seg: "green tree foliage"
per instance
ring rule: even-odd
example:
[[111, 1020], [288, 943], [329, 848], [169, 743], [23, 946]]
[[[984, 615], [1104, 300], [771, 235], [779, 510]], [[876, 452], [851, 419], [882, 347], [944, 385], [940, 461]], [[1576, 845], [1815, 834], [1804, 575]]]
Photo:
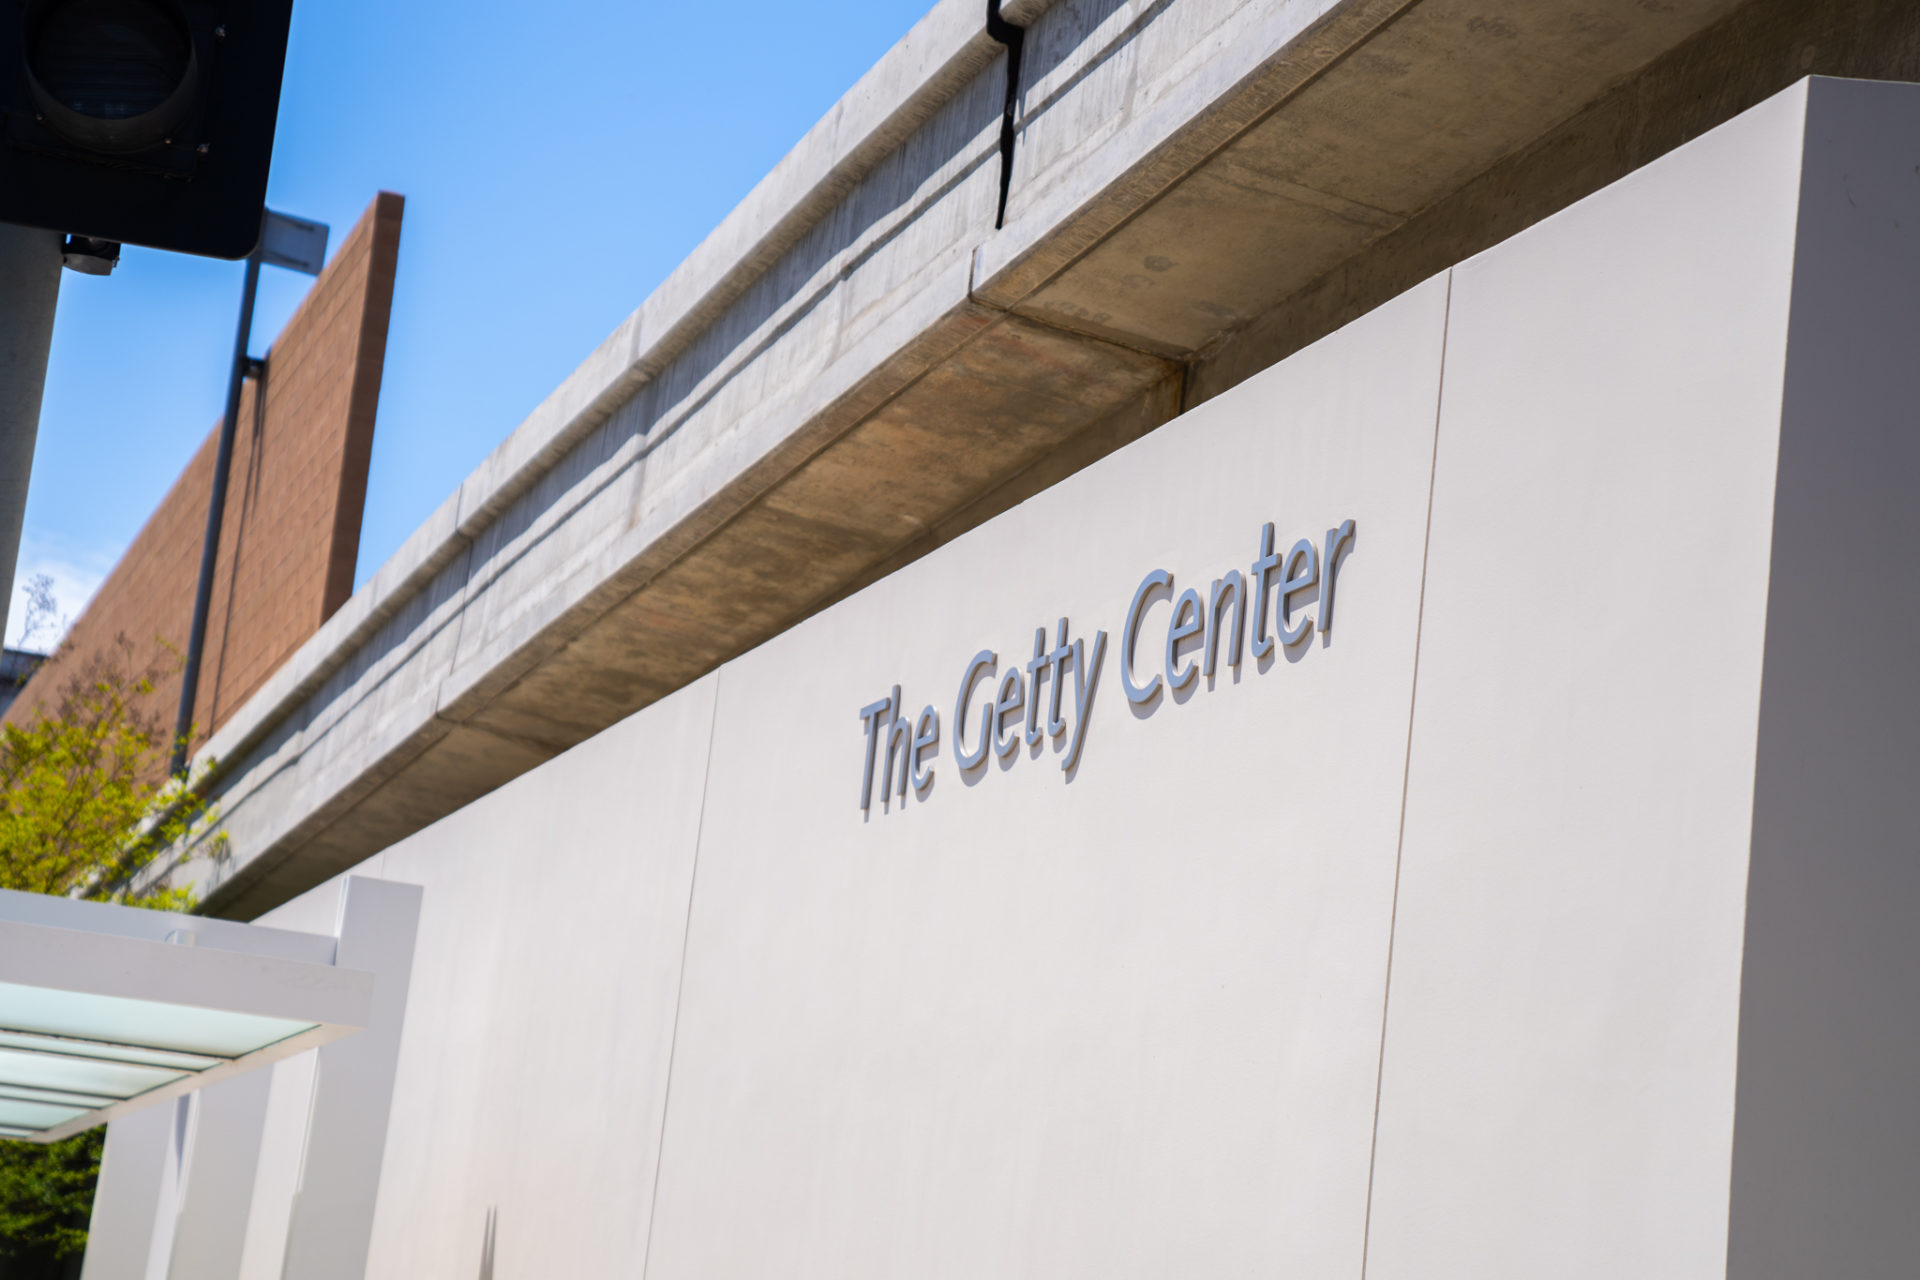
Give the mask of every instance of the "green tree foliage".
[[0, 1275], [9, 1280], [57, 1280], [78, 1273], [77, 1260], [83, 1255], [104, 1140], [104, 1128], [95, 1128], [58, 1143], [43, 1145], [0, 1141]]
[[123, 639], [107, 652], [91, 655], [68, 675], [51, 710], [37, 706], [25, 724], [0, 724], [0, 887], [64, 896], [73, 895], [169, 909], [187, 906], [185, 895], [174, 890], [134, 890], [138, 874], [162, 851], [196, 835], [208, 816], [192, 792], [164, 774], [172, 742], [151, 702], [158, 670], [134, 668], [131, 645]]
[[[0, 724], [0, 887], [177, 910], [191, 905], [187, 892], [140, 885], [140, 875], [164, 850], [204, 837], [212, 815], [192, 790], [165, 776], [172, 739], [151, 699], [163, 667], [139, 668], [124, 637], [108, 652], [79, 659], [67, 654], [53, 660], [69, 667], [51, 705], [33, 708], [22, 724]], [[104, 1135], [97, 1130], [51, 1145], [0, 1141], [0, 1280], [54, 1280], [73, 1273], [84, 1247]]]

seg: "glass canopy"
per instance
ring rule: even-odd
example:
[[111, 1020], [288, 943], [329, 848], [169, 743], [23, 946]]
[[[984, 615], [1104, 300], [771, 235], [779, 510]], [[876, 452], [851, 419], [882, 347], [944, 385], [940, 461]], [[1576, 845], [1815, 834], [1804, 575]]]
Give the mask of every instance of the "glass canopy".
[[315, 1023], [111, 996], [45, 989], [0, 982], [0, 1109], [0, 1136], [19, 1138], [75, 1119], [85, 1112], [122, 1102], [314, 1029]]
[[333, 966], [334, 938], [180, 915], [0, 891], [0, 1137], [50, 1142], [140, 1106], [149, 1105], [344, 1035], [365, 1026], [373, 975]]

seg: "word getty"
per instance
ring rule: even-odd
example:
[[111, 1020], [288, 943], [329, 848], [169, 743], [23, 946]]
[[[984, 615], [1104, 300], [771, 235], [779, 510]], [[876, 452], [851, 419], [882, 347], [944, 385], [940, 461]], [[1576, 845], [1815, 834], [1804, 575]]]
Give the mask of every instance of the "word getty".
[[[1201, 676], [1214, 677], [1224, 648], [1226, 665], [1238, 669], [1245, 645], [1257, 662], [1304, 643], [1316, 630], [1331, 638], [1338, 568], [1354, 541], [1355, 523], [1351, 518], [1326, 531], [1323, 545], [1303, 537], [1284, 552], [1274, 551], [1275, 527], [1270, 521], [1261, 529], [1258, 555], [1245, 576], [1236, 568], [1213, 581], [1205, 599], [1191, 587], [1174, 596], [1174, 575], [1160, 568], [1149, 572], [1137, 587], [1120, 628], [1120, 678], [1130, 704], [1149, 705], [1165, 689], [1178, 692]], [[1068, 619], [1061, 617], [1049, 647], [1046, 627], [1035, 628], [1031, 659], [998, 672], [999, 656], [993, 649], [976, 652], [964, 669], [953, 711], [955, 764], [965, 774], [985, 766], [989, 754], [1008, 761], [1022, 747], [1069, 735], [1060, 768], [1070, 772], [1080, 758], [1108, 635], [1096, 630], [1091, 643], [1069, 637]], [[925, 792], [935, 773], [928, 754], [937, 753], [941, 737], [940, 713], [930, 704], [909, 718], [897, 684], [886, 696], [859, 709], [865, 741], [860, 810], [870, 810], [877, 765], [880, 772], [879, 798]], [[1162, 650], [1162, 671], [1138, 682], [1136, 654], [1142, 623], [1153, 604], [1163, 597], [1173, 598]], [[969, 709], [982, 689], [992, 689], [992, 698], [980, 701], [973, 746], [964, 740]], [[1267, 630], [1271, 603], [1273, 632]]]

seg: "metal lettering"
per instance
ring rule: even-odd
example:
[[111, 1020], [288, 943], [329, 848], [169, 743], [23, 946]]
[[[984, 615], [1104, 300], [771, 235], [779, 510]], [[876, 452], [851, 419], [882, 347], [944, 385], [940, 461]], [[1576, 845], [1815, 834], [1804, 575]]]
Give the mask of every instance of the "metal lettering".
[[1179, 650], [1183, 642], [1202, 633], [1204, 622], [1199, 594], [1191, 588], [1181, 593], [1175, 603], [1166, 641], [1164, 665], [1169, 689], [1176, 691], [1190, 683], [1198, 673], [1198, 664], [1189, 660], [1184, 667], [1178, 666]]
[[970, 660], [961, 682], [954, 712], [954, 751], [956, 762], [962, 771], [971, 771], [984, 763], [991, 739], [990, 723], [992, 715], [991, 703], [983, 708], [977, 747], [969, 752], [964, 741], [964, 731], [968, 706], [974, 688], [982, 671], [991, 675], [997, 665], [997, 654], [991, 650], [981, 650]]
[[1097, 630], [1089, 659], [1083, 652], [1083, 641], [1073, 641], [1071, 662], [1075, 677], [1075, 717], [1072, 735], [1062, 763], [1062, 771], [1071, 771], [1077, 762], [1084, 744], [1089, 715], [1106, 644], [1106, 632]]
[[1062, 692], [1065, 669], [1073, 663], [1074, 647], [1067, 642], [1068, 620], [1062, 616], [1057, 623], [1057, 644], [1048, 656], [1050, 669], [1049, 704], [1047, 730], [1048, 736], [1057, 737], [1067, 728], [1061, 714]]
[[1267, 522], [1261, 530], [1259, 554], [1251, 567], [1251, 575], [1248, 581], [1253, 603], [1251, 626], [1251, 654], [1256, 661], [1266, 659], [1274, 650], [1274, 640], [1267, 635], [1266, 625], [1269, 582], [1270, 576], [1279, 563], [1280, 557], [1273, 551], [1275, 535], [1273, 522]]
[[1019, 747], [1020, 737], [1018, 731], [1003, 737], [1007, 730], [1007, 716], [1016, 716], [1022, 711], [1025, 698], [1025, 687], [1019, 667], [1011, 667], [1001, 675], [993, 710], [992, 738], [994, 753], [1002, 759], [1008, 758]]
[[1048, 656], [1045, 627], [1035, 629], [1032, 659], [1026, 664], [1027, 678], [1027, 687], [1031, 694], [1028, 701], [1024, 735], [1026, 744], [1030, 747], [1038, 744], [1042, 735], [1040, 719], [1041, 701], [1039, 694], [1041, 676], [1048, 670]]
[[[1227, 666], [1236, 668], [1240, 665], [1246, 589], [1245, 581], [1238, 570], [1229, 570], [1224, 577], [1212, 583], [1208, 607], [1204, 654], [1203, 674], [1210, 679], [1214, 676], [1220, 639], [1223, 632], [1229, 637]], [[1228, 604], [1233, 609], [1233, 624], [1230, 631], [1221, 627], [1221, 613]]]
[[1355, 522], [1348, 518], [1338, 526], [1327, 531], [1322, 575], [1318, 623], [1323, 645], [1328, 642], [1333, 623], [1336, 570], [1342, 550], [1350, 548], [1354, 540]]
[[1121, 660], [1121, 676], [1125, 693], [1130, 703], [1140, 706], [1150, 701], [1159, 693], [1161, 678], [1157, 673], [1143, 686], [1136, 685], [1133, 680], [1134, 658], [1140, 622], [1150, 596], [1162, 589], [1171, 592], [1174, 579], [1166, 570], [1156, 569], [1148, 574], [1137, 587], [1123, 624]]
[[932, 780], [933, 767], [927, 764], [923, 770], [926, 752], [937, 747], [939, 736], [939, 717], [934, 707], [928, 704], [919, 714], [916, 721], [909, 759], [909, 768], [912, 785], [916, 793], [924, 792]]
[[[1325, 642], [1332, 629], [1338, 568], [1355, 543], [1355, 520], [1348, 519], [1326, 530], [1323, 547], [1304, 537], [1282, 553], [1275, 552], [1275, 523], [1264, 523], [1250, 575], [1229, 568], [1204, 593], [1193, 587], [1175, 593], [1175, 578], [1167, 569], [1153, 569], [1139, 582], [1127, 608], [1120, 635], [1120, 675], [1126, 699], [1135, 706], [1150, 704], [1164, 690], [1178, 693], [1204, 674], [1210, 684], [1223, 664], [1238, 673], [1245, 646], [1258, 662], [1285, 645], [1291, 662], [1301, 657], [1292, 651], [1318, 630]], [[953, 708], [953, 755], [963, 773], [980, 769], [991, 754], [1012, 762], [1022, 744], [1034, 748], [1045, 738], [1066, 738], [1061, 766], [1068, 773], [1078, 766], [1086, 741], [1108, 633], [1097, 629], [1091, 641], [1069, 638], [1069, 619], [1060, 616], [1050, 648], [1046, 626], [1034, 628], [1030, 659], [1000, 672], [996, 651], [982, 649], [967, 663]], [[930, 788], [940, 744], [940, 716], [932, 705], [906, 717], [898, 684], [887, 697], [860, 709], [865, 739], [860, 805], [870, 811], [878, 755], [882, 803]], [[1163, 592], [1171, 602], [1160, 669], [1141, 684], [1136, 671], [1140, 632], [1150, 608]], [[989, 695], [973, 714], [977, 691], [985, 681]], [[976, 734], [971, 748], [966, 741], [970, 715]], [[1070, 701], [1065, 687], [1069, 672], [1075, 681]], [[1270, 633], [1268, 601], [1274, 605]]]
[[897, 789], [900, 799], [904, 801], [910, 769], [910, 721], [897, 711], [900, 704], [898, 686], [893, 694], [896, 711], [890, 723], [885, 740], [884, 753], [885, 757], [880, 794], [884, 804], [895, 789], [895, 759], [899, 760]]
[[866, 735], [866, 745], [859, 807], [863, 812], [869, 809], [879, 723], [883, 715], [890, 716], [895, 701], [898, 697], [898, 685], [888, 697], [860, 709], [859, 715], [864, 723]]
[[[1314, 624], [1311, 617], [1303, 616], [1297, 625], [1292, 622], [1290, 598], [1315, 586], [1318, 580], [1318, 550], [1310, 539], [1300, 539], [1287, 553], [1283, 560], [1282, 577], [1276, 609], [1276, 623], [1281, 644], [1290, 647], [1307, 638], [1312, 632]], [[1303, 571], [1296, 575], [1293, 567], [1303, 558], [1305, 563]]]

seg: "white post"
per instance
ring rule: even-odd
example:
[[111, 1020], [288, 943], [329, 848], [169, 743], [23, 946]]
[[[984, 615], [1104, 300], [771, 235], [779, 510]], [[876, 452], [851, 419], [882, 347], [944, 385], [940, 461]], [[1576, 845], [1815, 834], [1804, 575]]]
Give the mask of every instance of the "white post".
[[272, 1077], [272, 1071], [263, 1069], [225, 1079], [196, 1093], [192, 1145], [180, 1198], [167, 1274], [173, 1280], [237, 1280], [240, 1273]]
[[178, 1220], [178, 1212], [186, 1176], [190, 1149], [193, 1138], [194, 1095], [186, 1094], [151, 1109], [170, 1116], [172, 1121], [161, 1167], [161, 1177], [154, 1218], [154, 1223], [144, 1275], [146, 1280], [168, 1280], [168, 1265]]
[[176, 1107], [163, 1105], [132, 1113], [109, 1123], [101, 1171], [95, 1194], [81, 1280], [145, 1280], [161, 1202], [165, 1170], [171, 1159]]
[[[245, 1260], [274, 1073], [263, 1069], [228, 1077], [166, 1104], [135, 1111], [111, 1122], [81, 1280], [238, 1280]], [[285, 1240], [283, 1275], [361, 1280], [367, 1258], [422, 893], [418, 886], [353, 877], [344, 884], [333, 964], [376, 976], [365, 1029], [314, 1051], [304, 1151]]]
[[62, 236], [53, 232], [0, 223], [0, 589], [0, 634], [4, 633], [12, 595], [60, 280]]
[[367, 1029], [319, 1049], [302, 1171], [289, 1226], [283, 1280], [361, 1280], [366, 1267], [407, 1000], [422, 891], [419, 886], [356, 877], [348, 879], [342, 897], [337, 965], [374, 972], [377, 978]]

